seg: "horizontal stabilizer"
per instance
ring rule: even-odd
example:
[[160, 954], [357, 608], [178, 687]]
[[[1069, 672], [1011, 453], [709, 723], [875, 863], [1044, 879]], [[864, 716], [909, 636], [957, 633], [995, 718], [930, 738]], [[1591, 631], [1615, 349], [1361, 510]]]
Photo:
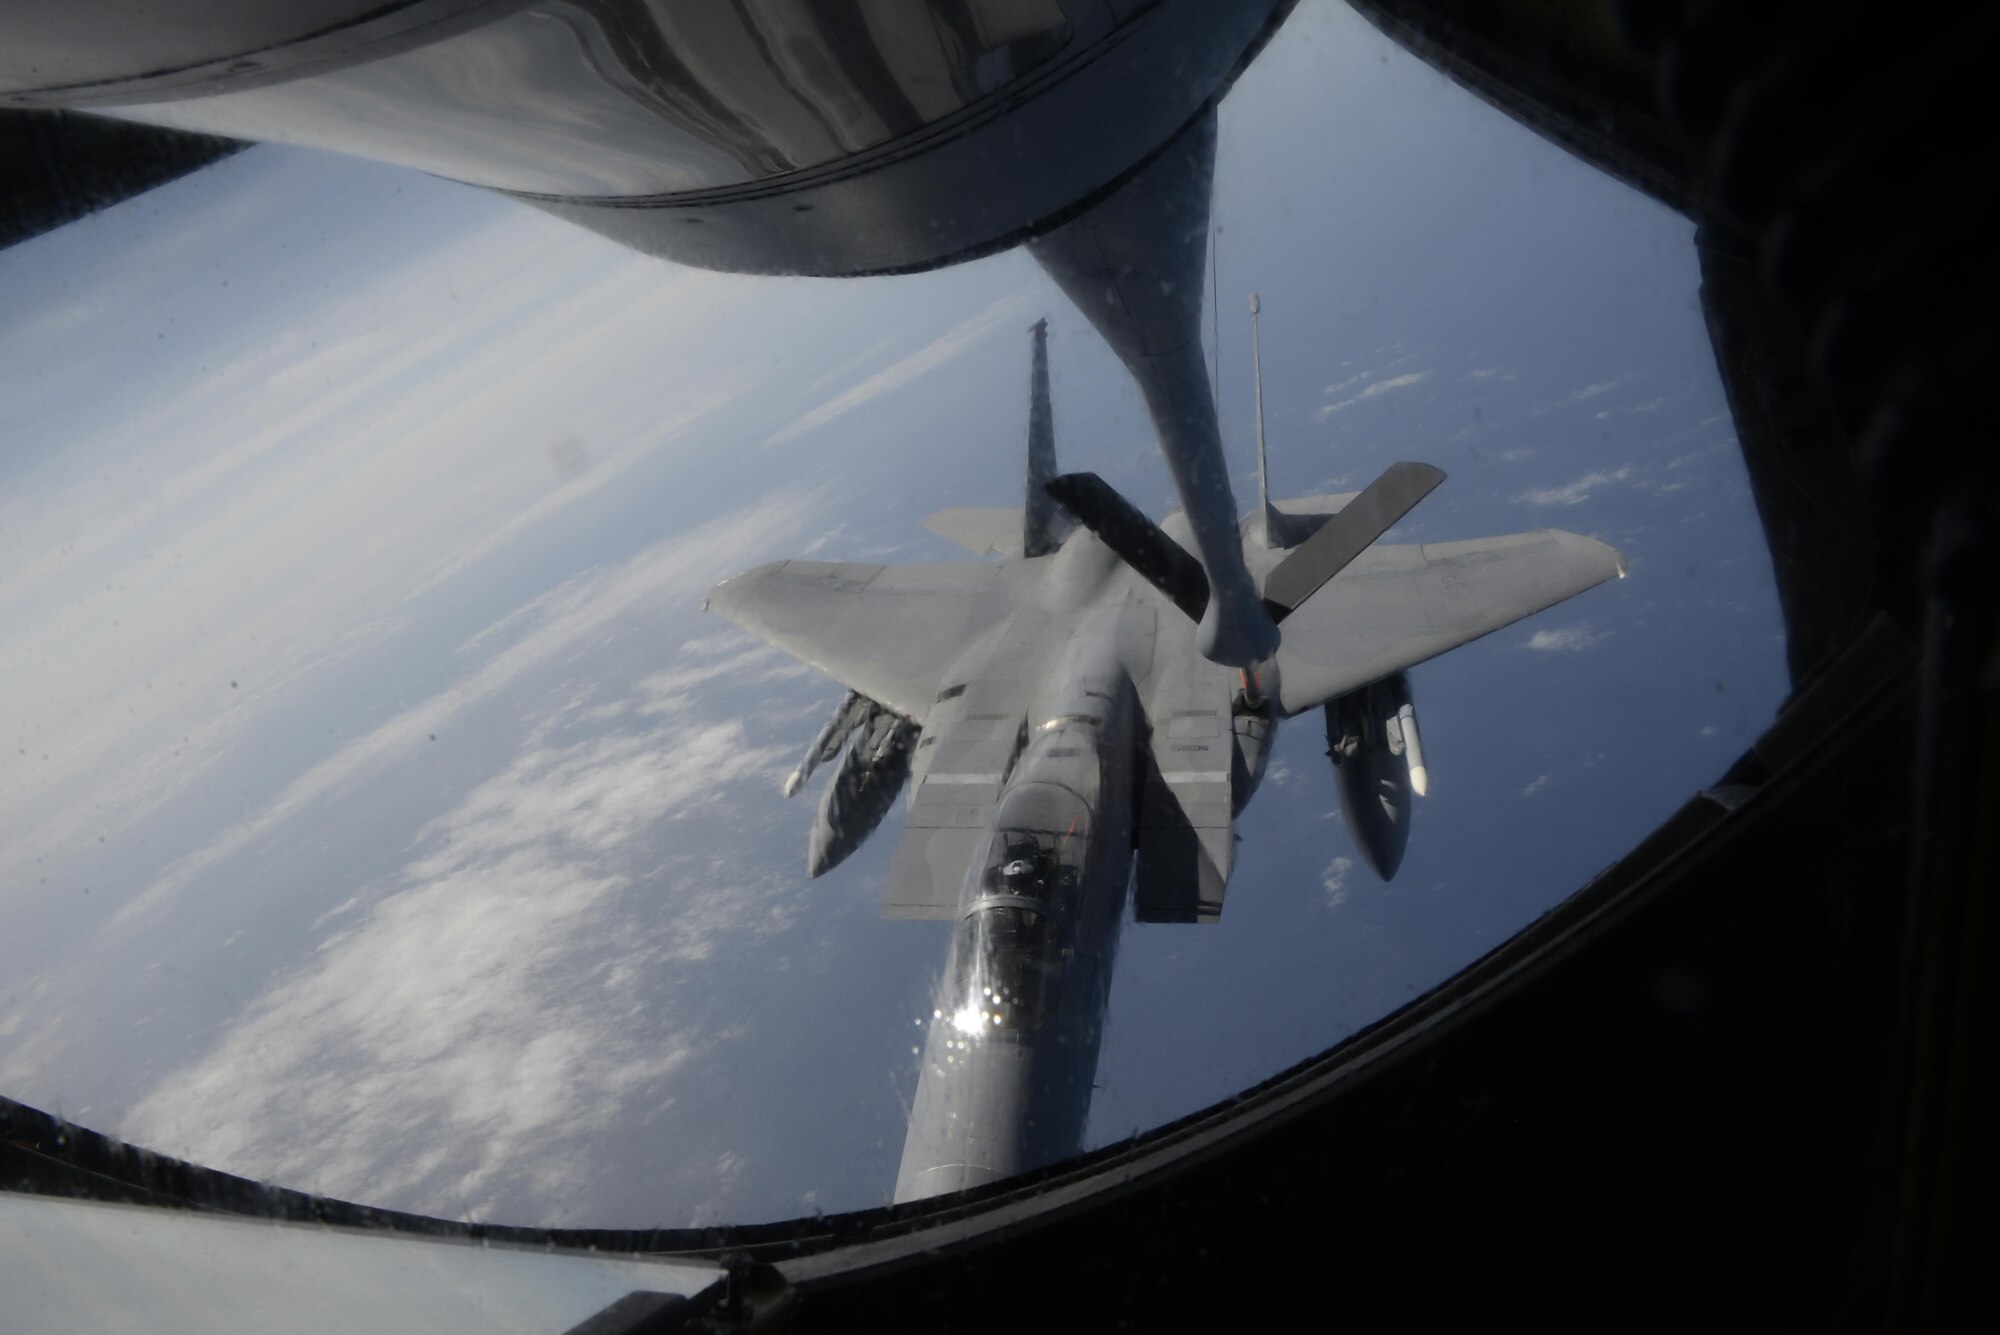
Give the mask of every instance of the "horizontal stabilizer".
[[1274, 567], [1266, 578], [1263, 597], [1274, 619], [1280, 620], [1296, 609], [1357, 557], [1444, 480], [1443, 472], [1428, 464], [1401, 462], [1394, 464]]
[[1093, 472], [1060, 475], [1046, 484], [1047, 493], [1192, 620], [1199, 623], [1209, 600], [1209, 585], [1201, 563]]
[[920, 521], [923, 527], [979, 556], [991, 553], [1006, 556], [1021, 556], [1024, 524], [1023, 511], [1020, 507], [966, 507], [942, 509]]

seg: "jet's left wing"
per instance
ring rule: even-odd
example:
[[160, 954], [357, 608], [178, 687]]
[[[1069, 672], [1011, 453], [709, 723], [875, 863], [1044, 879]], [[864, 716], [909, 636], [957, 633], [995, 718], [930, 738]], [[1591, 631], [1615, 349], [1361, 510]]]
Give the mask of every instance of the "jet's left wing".
[[1282, 624], [1283, 642], [1277, 657], [1279, 703], [1285, 715], [1293, 715], [1499, 629], [1625, 572], [1622, 555], [1607, 545], [1571, 532], [1543, 531], [1437, 544], [1372, 546], [1299, 605]]
[[1011, 565], [993, 562], [890, 566], [865, 564], [787, 561], [761, 567], [728, 580], [713, 590], [705, 606], [796, 658], [822, 670], [842, 684], [921, 724], [930, 711], [942, 676], [979, 634], [1005, 619], [1016, 608]]

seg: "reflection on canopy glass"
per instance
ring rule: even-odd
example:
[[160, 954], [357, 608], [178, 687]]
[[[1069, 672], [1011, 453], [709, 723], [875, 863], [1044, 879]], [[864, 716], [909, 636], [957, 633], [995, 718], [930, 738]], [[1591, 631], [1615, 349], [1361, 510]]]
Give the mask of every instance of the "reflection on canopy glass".
[[954, 1026], [966, 1034], [1038, 1029], [1059, 1000], [1069, 954], [1091, 830], [1089, 807], [1074, 792], [1051, 784], [1031, 783], [1012, 787], [996, 814], [996, 824], [972, 885], [969, 911], [959, 920], [950, 954], [952, 974], [942, 990]]
[[[966, 864], [996, 901], [938, 921], [883, 921], [878, 907], [908, 812], [891, 802], [875, 836], [815, 881], [804, 866], [811, 812], [780, 789], [843, 688], [700, 608], [718, 581], [783, 558], [889, 567], [967, 559], [919, 522], [946, 508], [1020, 506], [1034, 321], [1047, 319], [1055, 460], [1102, 477], [1156, 522], [1178, 503], [1136, 384], [1084, 313], [1019, 249], [920, 274], [839, 281], [740, 277], [673, 266], [511, 200], [392, 166], [264, 146], [0, 255], [0, 389], [13, 429], [0, 473], [0, 658], [7, 933], [0, 937], [0, 1091], [127, 1139], [243, 1174], [400, 1209], [519, 1223], [625, 1225], [765, 1219], [882, 1203], [893, 1192], [924, 1041], [940, 992], [1022, 1033], [1068, 1000], [1069, 879], [1108, 830], [1057, 812], [1003, 821]], [[1383, 541], [1409, 546], [1567, 529], [1622, 550], [1631, 576], [1410, 671], [1430, 777], [1392, 882], [1376, 879], [1346, 831], [1317, 713], [1274, 732], [1258, 798], [1238, 819], [1227, 910], [1215, 924], [1125, 922], [1082, 1142], [1097, 1146], [1211, 1103], [1359, 1029], [1505, 939], [1645, 832], [1768, 721], [1785, 681], [1772, 580], [1698, 309], [1690, 224], [1582, 166], [1426, 69], [1342, 8], [1307, 0], [1219, 104], [1204, 347], [1236, 498], [1257, 492], [1246, 294], [1261, 292], [1262, 390], [1274, 496], [1345, 496], [1405, 459], [1449, 474]], [[1161, 745], [1229, 745], [1194, 718], [1150, 721]], [[1031, 33], [1004, 77], [1033, 78]], [[1253, 707], [1274, 684], [1231, 680]]]
[[952, 952], [957, 967], [944, 995], [956, 1005], [951, 1014], [952, 1023], [961, 1033], [978, 1034], [988, 1027], [1000, 1033], [1038, 1029], [1059, 1000], [1068, 949], [1061, 921], [1035, 909], [1009, 904], [983, 905], [960, 922]]

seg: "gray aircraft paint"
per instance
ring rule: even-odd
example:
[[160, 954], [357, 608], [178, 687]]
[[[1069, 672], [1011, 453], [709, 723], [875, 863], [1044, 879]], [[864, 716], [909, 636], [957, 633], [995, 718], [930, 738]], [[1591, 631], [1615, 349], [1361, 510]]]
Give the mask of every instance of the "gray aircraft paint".
[[[957, 925], [929, 1026], [896, 1192], [899, 1201], [967, 1188], [1064, 1158], [1081, 1147], [1126, 888], [1143, 920], [1215, 922], [1233, 861], [1233, 820], [1258, 786], [1275, 723], [1360, 691], [1420, 662], [1624, 573], [1622, 556], [1601, 542], [1554, 530], [1443, 544], [1372, 544], [1291, 611], [1275, 656], [1235, 671], [1203, 655], [1198, 625], [1086, 528], [1077, 527], [1047, 556], [912, 566], [784, 561], [735, 576], [713, 590], [706, 606], [922, 728], [910, 765], [907, 820], [884, 898], [889, 917], [952, 919]], [[925, 525], [979, 553], [1022, 546], [1024, 511], [959, 509], [932, 516]], [[1235, 549], [1259, 588], [1289, 553], [1266, 543], [1260, 510], [1239, 523]], [[1304, 531], [1324, 526], [1355, 493], [1276, 502]], [[1012, 856], [1008, 836], [1040, 835], [1041, 858]], [[1038, 891], [1018, 894], [1001, 872], [1020, 862]], [[1160, 526], [1178, 544], [1192, 537], [1179, 511]], [[1045, 420], [1038, 375], [1031, 391], [1031, 424]], [[1031, 425], [1031, 469], [1047, 466]]]

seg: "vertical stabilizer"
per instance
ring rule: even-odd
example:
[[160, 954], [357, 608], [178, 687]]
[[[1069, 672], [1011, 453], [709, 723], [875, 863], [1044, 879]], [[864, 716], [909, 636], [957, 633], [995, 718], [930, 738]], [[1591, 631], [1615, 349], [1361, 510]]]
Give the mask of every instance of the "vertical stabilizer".
[[1260, 546], [1270, 549], [1293, 547], [1307, 536], [1307, 530], [1292, 517], [1279, 512], [1271, 503], [1268, 481], [1266, 439], [1261, 374], [1260, 298], [1253, 292], [1249, 299], [1253, 336], [1253, 370], [1255, 425], [1259, 493], [1258, 510], [1252, 524], [1252, 537]]
[[1047, 321], [1043, 318], [1032, 327], [1033, 345], [1027, 460], [1027, 480], [1023, 519], [1022, 556], [1035, 557], [1053, 553], [1074, 529], [1074, 519], [1046, 493], [1045, 485], [1057, 476], [1047, 353]]

